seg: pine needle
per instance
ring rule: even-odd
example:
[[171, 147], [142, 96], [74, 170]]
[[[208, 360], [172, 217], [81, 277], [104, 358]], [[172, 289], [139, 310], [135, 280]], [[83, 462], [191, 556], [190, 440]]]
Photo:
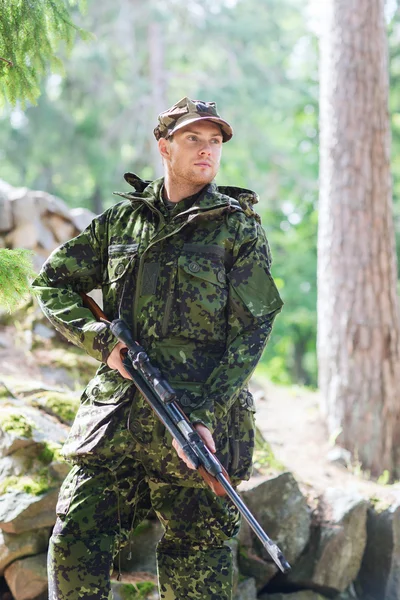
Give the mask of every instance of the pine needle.
[[0, 249], [0, 307], [3, 307], [10, 312], [18, 308], [22, 301], [28, 297], [30, 292], [29, 279], [35, 276], [32, 261], [33, 253], [27, 249]]
[[26, 0], [0, 0], [0, 108], [8, 102], [13, 106], [20, 102], [23, 109], [28, 101], [35, 104], [40, 94], [40, 83], [43, 77], [56, 66], [59, 71], [60, 58], [56, 55], [63, 44], [67, 51], [71, 51], [75, 39], [77, 35], [86, 40], [93, 39], [92, 35], [75, 24], [72, 20], [75, 5], [82, 11], [85, 7], [85, 2], [81, 0]]

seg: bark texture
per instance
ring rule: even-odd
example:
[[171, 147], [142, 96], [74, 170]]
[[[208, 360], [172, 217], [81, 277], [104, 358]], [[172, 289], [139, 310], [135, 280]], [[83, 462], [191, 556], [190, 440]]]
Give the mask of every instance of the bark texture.
[[398, 477], [400, 470], [400, 406], [399, 315], [397, 292], [397, 268], [392, 211], [390, 163], [390, 135], [388, 105], [388, 60], [384, 0], [326, 0], [325, 31], [321, 34], [320, 83], [320, 181], [318, 289], [318, 353], [320, 386], [323, 399], [322, 406], [331, 435], [338, 434], [337, 442], [352, 452], [354, 458], [360, 460], [364, 468], [376, 476], [387, 470]]

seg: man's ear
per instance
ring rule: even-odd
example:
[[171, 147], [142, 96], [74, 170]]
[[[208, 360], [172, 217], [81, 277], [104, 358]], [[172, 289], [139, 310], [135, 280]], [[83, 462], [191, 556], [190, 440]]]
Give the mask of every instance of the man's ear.
[[165, 160], [168, 160], [170, 155], [170, 141], [164, 138], [160, 138], [158, 141], [158, 146], [161, 157]]

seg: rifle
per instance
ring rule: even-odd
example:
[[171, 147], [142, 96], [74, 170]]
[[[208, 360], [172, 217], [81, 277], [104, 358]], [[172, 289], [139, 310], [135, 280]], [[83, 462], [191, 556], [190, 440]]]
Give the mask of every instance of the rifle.
[[122, 319], [116, 319], [110, 322], [95, 301], [85, 294], [81, 293], [84, 306], [88, 308], [97, 319], [107, 325], [116, 338], [127, 346], [128, 350], [121, 354], [123, 364], [130, 377], [158, 418], [178, 443], [203, 478], [216, 495], [221, 496], [227, 495], [254, 532], [278, 567], [283, 573], [287, 573], [291, 568], [278, 546], [270, 539], [232, 486], [227, 472], [213, 453], [209, 450], [176, 401], [177, 397], [176, 393], [161, 373], [159, 369], [152, 365], [143, 347], [134, 340], [131, 331]]

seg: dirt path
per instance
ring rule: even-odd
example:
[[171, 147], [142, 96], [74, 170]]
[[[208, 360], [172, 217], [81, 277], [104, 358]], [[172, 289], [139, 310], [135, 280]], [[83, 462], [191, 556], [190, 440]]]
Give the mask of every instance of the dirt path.
[[[333, 448], [319, 411], [319, 393], [295, 387], [289, 388], [280, 387], [257, 379], [255, 385], [257, 399], [257, 424], [266, 439], [270, 443], [276, 457], [280, 461], [292, 472], [306, 495], [316, 496], [329, 487], [337, 487], [349, 492], [355, 492], [366, 498], [379, 498], [391, 503], [400, 501], [400, 482], [393, 485], [380, 485], [368, 479], [361, 471], [359, 465], [353, 465], [349, 468], [328, 461], [327, 454]], [[264, 389], [264, 396], [259, 392]]]

